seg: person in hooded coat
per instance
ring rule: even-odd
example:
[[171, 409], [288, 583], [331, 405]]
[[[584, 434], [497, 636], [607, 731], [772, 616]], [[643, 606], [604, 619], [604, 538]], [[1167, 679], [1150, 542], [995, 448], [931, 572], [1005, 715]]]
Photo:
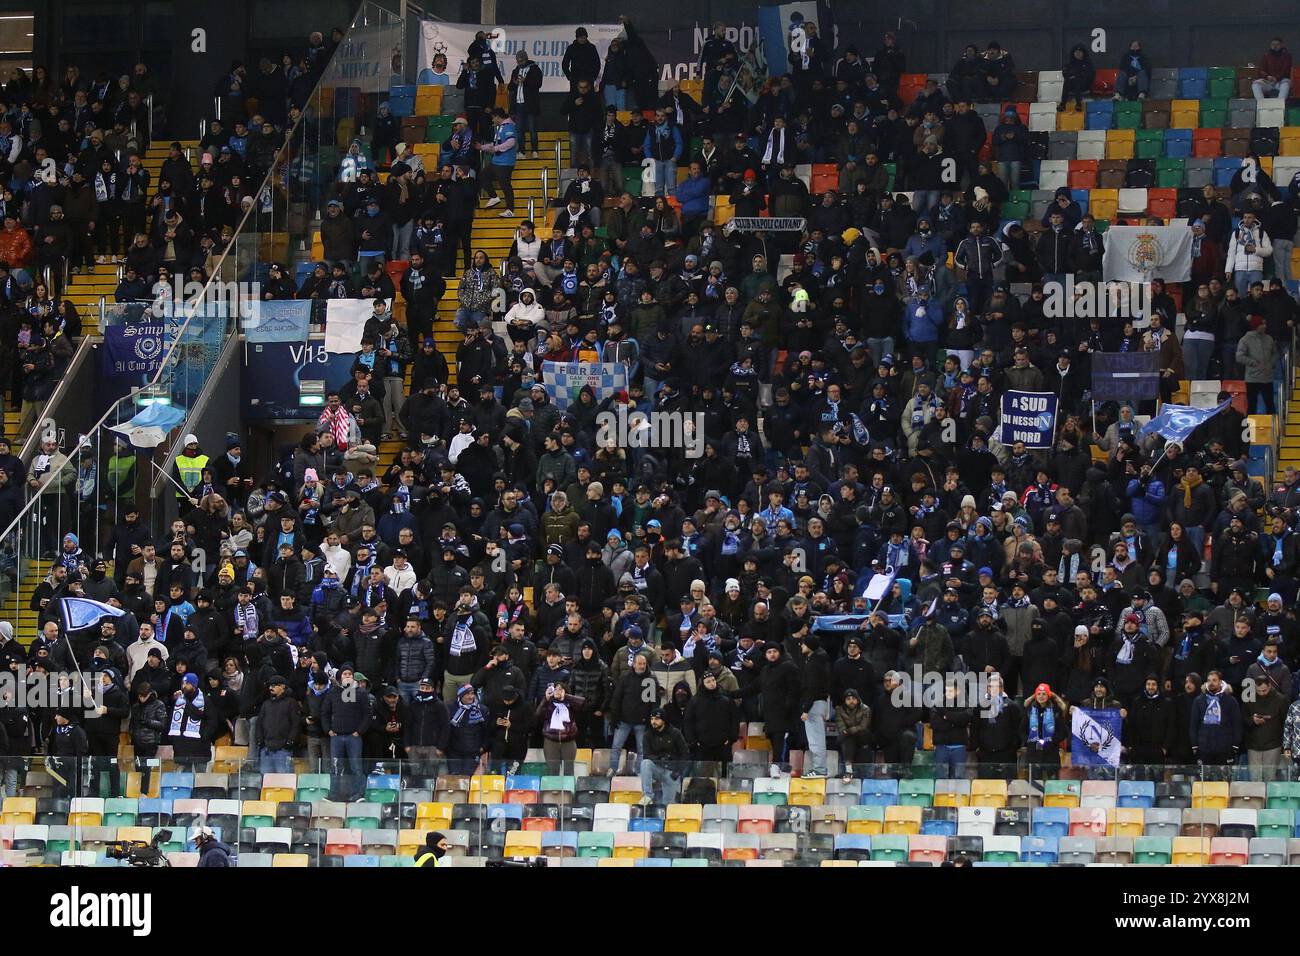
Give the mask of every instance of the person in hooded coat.
[[695, 760], [715, 762], [721, 765], [723, 774], [730, 760], [731, 746], [739, 737], [739, 711], [734, 701], [720, 689], [716, 673], [705, 671], [698, 692], [686, 706], [683, 732]]
[[744, 697], [761, 695], [762, 714], [766, 735], [770, 743], [773, 763], [778, 764], [785, 760], [787, 734], [798, 720], [800, 701], [800, 676], [797, 666], [787, 659], [783, 649], [779, 643], [770, 643], [763, 648], [765, 661], [761, 666], [759, 680], [741, 692]]
[[574, 695], [583, 699], [586, 705], [578, 713], [578, 737], [577, 742], [579, 747], [603, 747], [605, 742], [605, 715], [613, 689], [613, 684], [609, 667], [601, 657], [595, 641], [588, 637], [582, 640], [569, 675], [569, 685]]
[[[1128, 708], [1123, 727], [1123, 742], [1127, 760], [1136, 764], [1163, 764], [1170, 749], [1174, 734], [1173, 722], [1176, 716], [1174, 704], [1163, 695], [1160, 681], [1156, 673], [1149, 673], [1145, 681], [1143, 691]], [[1105, 679], [1099, 678], [1098, 684]]]

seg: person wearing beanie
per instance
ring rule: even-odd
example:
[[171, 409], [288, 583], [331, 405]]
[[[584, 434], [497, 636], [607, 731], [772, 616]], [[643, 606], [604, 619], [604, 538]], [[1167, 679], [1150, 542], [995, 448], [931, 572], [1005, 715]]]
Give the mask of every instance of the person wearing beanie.
[[293, 753], [301, 730], [302, 720], [300, 704], [288, 691], [286, 679], [277, 673], [267, 681], [267, 696], [259, 708], [255, 725], [255, 739], [262, 773], [293, 773]]
[[229, 503], [242, 502], [252, 489], [254, 483], [251, 464], [242, 453], [242, 440], [239, 435], [231, 433], [226, 436], [225, 453], [210, 463], [214, 484], [223, 498]]
[[811, 761], [811, 766], [805, 766], [803, 776], [809, 778], [825, 777], [828, 771], [825, 722], [831, 715], [831, 667], [828, 655], [822, 648], [818, 636], [810, 632], [804, 634], [800, 640], [802, 659], [800, 678], [801, 719], [808, 745], [807, 761]]
[[1044, 682], [1038, 684], [1030, 697], [1026, 700], [1022, 728], [1022, 734], [1026, 746], [1025, 759], [1034, 769], [1034, 774], [1045, 779], [1053, 779], [1060, 765], [1060, 744], [1069, 738], [1070, 725], [1068, 704], [1054, 693], [1050, 685]]
[[[1278, 357], [1277, 344], [1265, 327], [1263, 316], [1251, 315], [1248, 321], [1248, 330], [1238, 342], [1235, 354], [1236, 361], [1243, 369], [1247, 392], [1247, 413], [1254, 413], [1262, 411], [1268, 414], [1276, 414], [1273, 384], [1274, 371]], [[1246, 213], [1243, 217], [1243, 227], [1247, 218], [1253, 218], [1252, 214]], [[1245, 292], [1240, 292], [1241, 297], [1245, 299]]]
[[1275, 663], [1259, 671], [1260, 677], [1253, 682], [1253, 694], [1244, 692], [1251, 687], [1249, 675], [1240, 700], [1243, 727], [1242, 744], [1246, 750], [1251, 780], [1269, 780], [1275, 777], [1282, 755], [1284, 734], [1290, 703], [1288, 679], [1288, 695], [1284, 696], [1278, 684], [1269, 678], [1268, 671], [1275, 670], [1279, 673], [1288, 670], [1277, 659], [1277, 643], [1273, 642], [1265, 646], [1268, 659], [1261, 652], [1260, 663], [1267, 659]]
[[[1163, 764], [1173, 743], [1175, 710], [1173, 703], [1163, 695], [1159, 677], [1153, 672], [1147, 675], [1142, 692], [1124, 712], [1123, 739], [1125, 760], [1134, 764], [1155, 765]], [[1098, 691], [1109, 693], [1104, 678], [1097, 678]], [[1088, 706], [1095, 708], [1095, 703]]]
[[414, 865], [420, 867], [436, 868], [443, 865], [442, 861], [447, 854], [450, 848], [447, 838], [443, 833], [436, 831], [431, 831], [426, 835], [424, 851], [418, 855]]
[[365, 789], [361, 763], [363, 738], [373, 720], [373, 708], [371, 694], [361, 683], [361, 677], [349, 661], [339, 667], [336, 685], [328, 692], [320, 708], [320, 728], [329, 740], [330, 755], [333, 761], [333, 771], [331, 775], [331, 799], [346, 802], [360, 798]]
[[1113, 640], [1105, 657], [1105, 671], [1111, 681], [1106, 690], [1113, 693], [1123, 707], [1129, 707], [1141, 692], [1146, 676], [1158, 666], [1160, 655], [1159, 649], [1154, 646], [1143, 629], [1141, 615], [1135, 611], [1128, 611], [1123, 616], [1118, 635]]
[[782, 646], [778, 641], [764, 645], [764, 660], [757, 681], [742, 689], [742, 698], [761, 696], [761, 712], [765, 734], [770, 742], [772, 763], [770, 776], [780, 776], [780, 765], [786, 761], [787, 735], [791, 731], [801, 712], [801, 680], [798, 667], [786, 657]]
[[689, 757], [689, 748], [681, 731], [667, 722], [667, 714], [662, 707], [655, 707], [649, 711], [648, 724], [644, 736], [644, 747], [640, 768], [643, 797], [642, 803], [668, 804], [676, 801], [680, 780], [686, 771]]
[[204, 734], [204, 723], [207, 718], [207, 704], [204, 693], [200, 686], [200, 678], [197, 673], [189, 672], [182, 677], [181, 692], [172, 703], [167, 736], [173, 748], [174, 758], [178, 764], [195, 767], [207, 764], [211, 757], [211, 748], [208, 739]]
[[1190, 743], [1195, 760], [1206, 767], [1221, 767], [1235, 763], [1242, 741], [1243, 728], [1240, 704], [1227, 688], [1220, 670], [1212, 669], [1207, 673], [1205, 684], [1191, 707], [1190, 728]]

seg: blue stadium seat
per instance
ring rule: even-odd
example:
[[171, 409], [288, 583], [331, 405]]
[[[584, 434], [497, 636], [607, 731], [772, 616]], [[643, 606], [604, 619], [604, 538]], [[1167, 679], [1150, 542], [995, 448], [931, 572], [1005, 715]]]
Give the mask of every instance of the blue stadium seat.
[[860, 805], [877, 806], [890, 806], [898, 803], [898, 791], [899, 785], [897, 779], [863, 779], [860, 800]]
[[1021, 842], [1021, 862], [1042, 863], [1057, 863], [1058, 851], [1058, 836], [1039, 836], [1024, 837]]
[[1117, 807], [1133, 807], [1148, 808], [1154, 806], [1155, 794], [1155, 784], [1151, 781], [1119, 781], [1118, 790]]
[[1191, 157], [1192, 149], [1192, 131], [1188, 129], [1176, 129], [1172, 128], [1165, 130], [1165, 156], [1169, 158], [1179, 158], [1186, 159]]
[[1069, 809], [1062, 807], [1043, 807], [1034, 810], [1032, 820], [1032, 834], [1037, 837], [1056, 837], [1069, 835]]

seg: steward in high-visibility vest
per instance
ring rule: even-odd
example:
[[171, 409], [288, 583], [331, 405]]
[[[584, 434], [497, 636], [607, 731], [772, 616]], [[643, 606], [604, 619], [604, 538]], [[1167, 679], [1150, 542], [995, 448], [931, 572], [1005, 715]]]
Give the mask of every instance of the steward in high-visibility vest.
[[[190, 434], [185, 436], [183, 449], [177, 456], [175, 460], [176, 479], [191, 495], [200, 484], [203, 470], [208, 465], [209, 457], [201, 453], [197, 436]], [[177, 488], [176, 495], [178, 504], [182, 505], [186, 504], [186, 497]]]
[[415, 867], [427, 867], [436, 868], [442, 865], [441, 860], [446, 854], [449, 848], [445, 835], [439, 832], [430, 832], [426, 837], [426, 850], [418, 856], [415, 863]]

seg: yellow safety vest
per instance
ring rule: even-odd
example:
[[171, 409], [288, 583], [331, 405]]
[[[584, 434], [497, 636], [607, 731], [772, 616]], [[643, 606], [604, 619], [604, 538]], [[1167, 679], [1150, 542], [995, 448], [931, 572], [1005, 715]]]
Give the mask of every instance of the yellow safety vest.
[[182, 453], [176, 457], [176, 463], [182, 483], [188, 490], [193, 491], [200, 481], [203, 468], [208, 465], [209, 459], [207, 455], [201, 455], [190, 457]]
[[440, 866], [439, 858], [431, 852], [426, 852], [418, 857], [415, 864], [416, 867], [424, 867], [426, 866], [436, 868]]

